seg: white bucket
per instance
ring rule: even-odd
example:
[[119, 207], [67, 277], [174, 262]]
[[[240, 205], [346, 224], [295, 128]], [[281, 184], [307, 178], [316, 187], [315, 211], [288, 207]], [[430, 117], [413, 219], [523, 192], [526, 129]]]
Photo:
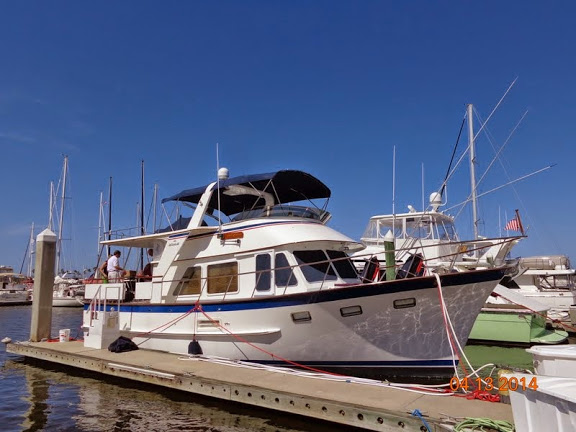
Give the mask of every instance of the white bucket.
[[59, 332], [59, 341], [62, 342], [68, 342], [70, 339], [70, 329], [60, 329]]

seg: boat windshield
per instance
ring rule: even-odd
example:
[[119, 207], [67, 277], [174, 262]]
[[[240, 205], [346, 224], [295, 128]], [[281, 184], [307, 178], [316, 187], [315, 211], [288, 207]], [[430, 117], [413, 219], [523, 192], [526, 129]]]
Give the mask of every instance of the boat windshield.
[[316, 208], [312, 207], [288, 205], [274, 205], [276, 206], [263, 207], [247, 210], [239, 213], [230, 220], [234, 221], [238, 221], [257, 218], [276, 217], [292, 217], [310, 219], [322, 221], [326, 220], [329, 216], [329, 212]]
[[329, 250], [325, 251], [321, 250], [300, 250], [293, 253], [300, 268], [305, 277], [308, 282], [317, 282], [335, 280], [337, 277], [336, 270], [341, 279], [357, 279], [358, 275], [349, 257], [342, 251]]
[[362, 236], [362, 241], [382, 241], [388, 232], [391, 231], [395, 238], [403, 238], [403, 227], [402, 220], [399, 219], [394, 221], [390, 220], [377, 220], [375, 219], [370, 221]]
[[432, 239], [450, 241], [458, 241], [455, 227], [451, 220], [436, 217], [429, 215], [420, 215], [416, 216], [380, 219], [374, 219], [370, 221], [362, 237], [362, 241], [383, 241], [384, 237], [389, 231], [393, 233], [396, 239], [416, 238], [417, 239]]

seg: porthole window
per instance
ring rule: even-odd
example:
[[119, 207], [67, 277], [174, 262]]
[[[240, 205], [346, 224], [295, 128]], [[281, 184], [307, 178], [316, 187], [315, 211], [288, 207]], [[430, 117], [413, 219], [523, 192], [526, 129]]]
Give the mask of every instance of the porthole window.
[[342, 317], [348, 317], [357, 315], [361, 315], [363, 312], [361, 306], [357, 305], [356, 306], [352, 306], [340, 308], [340, 313]]
[[414, 298], [405, 298], [407, 299], [403, 299], [395, 300], [393, 303], [393, 307], [396, 309], [410, 308], [415, 306], [416, 304], [416, 299]]
[[311, 316], [310, 312], [306, 311], [301, 311], [303, 312], [295, 312], [291, 314], [293, 322], [306, 322], [311, 321]]

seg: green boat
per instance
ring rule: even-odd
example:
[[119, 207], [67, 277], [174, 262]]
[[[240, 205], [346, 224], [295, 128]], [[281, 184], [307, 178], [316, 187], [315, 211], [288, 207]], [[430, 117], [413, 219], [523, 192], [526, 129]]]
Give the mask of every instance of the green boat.
[[[495, 291], [497, 295], [498, 303], [487, 302], [476, 320], [469, 337], [469, 341], [519, 345], [544, 344], [556, 344], [564, 342], [568, 336], [567, 331], [546, 329], [546, 315], [548, 307], [540, 303], [517, 294], [499, 285]], [[511, 299], [515, 304], [510, 303]]]

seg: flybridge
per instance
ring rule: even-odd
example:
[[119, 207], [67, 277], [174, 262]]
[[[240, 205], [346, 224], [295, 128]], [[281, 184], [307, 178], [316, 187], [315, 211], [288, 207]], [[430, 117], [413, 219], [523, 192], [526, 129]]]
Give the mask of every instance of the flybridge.
[[[211, 190], [214, 191], [219, 189], [221, 193], [213, 193], [207, 205], [208, 209], [218, 209], [223, 214], [229, 216], [257, 208], [270, 207], [276, 205], [315, 199], [328, 199], [331, 195], [330, 189], [322, 182], [310, 174], [295, 170], [282, 170], [275, 172], [226, 178], [214, 183]], [[162, 203], [173, 201], [182, 201], [197, 204], [210, 185], [186, 190], [163, 200]]]
[[[192, 222], [192, 218], [181, 215], [167, 227], [158, 230], [153, 234], [133, 236], [129, 235], [116, 239], [106, 241], [101, 244], [133, 247], [152, 248], [157, 241], [165, 239], [168, 232], [172, 237], [177, 234], [190, 235], [209, 234], [216, 231], [215, 222], [220, 221], [216, 214], [228, 217], [230, 222], [235, 222], [259, 218], [297, 218], [318, 221], [323, 224], [327, 223], [331, 216], [326, 207], [332, 192], [325, 184], [310, 174], [297, 170], [284, 170], [268, 173], [240, 176], [228, 179], [228, 170], [222, 167], [219, 173], [219, 180], [204, 186], [186, 190], [162, 200], [162, 204], [169, 202], [196, 204], [198, 213], [196, 221]], [[324, 204], [321, 209], [311, 200], [324, 199]], [[309, 201], [310, 205], [292, 205], [293, 202]]]

